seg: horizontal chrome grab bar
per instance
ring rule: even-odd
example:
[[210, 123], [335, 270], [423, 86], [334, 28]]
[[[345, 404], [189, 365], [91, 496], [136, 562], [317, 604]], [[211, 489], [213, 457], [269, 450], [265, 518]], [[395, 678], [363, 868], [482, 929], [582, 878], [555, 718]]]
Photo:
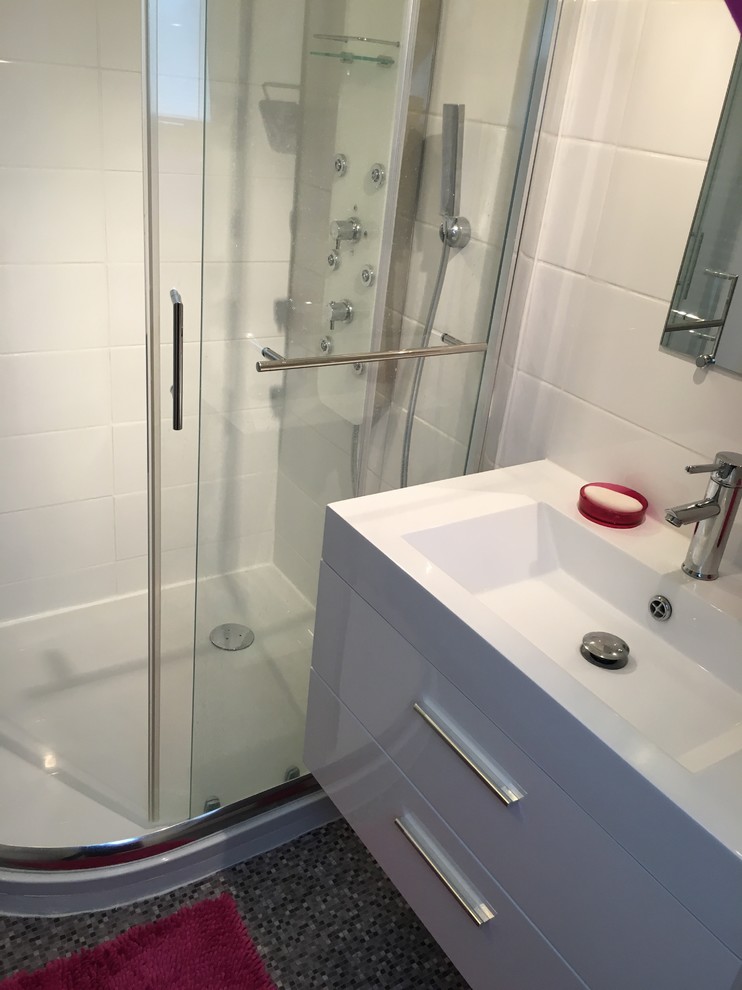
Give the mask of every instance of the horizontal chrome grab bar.
[[395, 824], [428, 865], [466, 911], [472, 920], [479, 926], [491, 921], [497, 914], [485, 901], [479, 893], [452, 862], [439, 846], [427, 835], [419, 824], [410, 816], [405, 816], [404, 821], [399, 818], [394, 819]]
[[477, 343], [463, 344], [373, 352], [364, 352], [343, 354], [332, 357], [318, 358], [285, 358], [269, 348], [263, 349], [262, 354], [268, 360], [256, 362], [257, 372], [295, 370], [309, 368], [329, 367], [343, 365], [351, 365], [433, 357], [460, 354], [484, 352], [487, 348], [486, 341]]
[[443, 724], [444, 720], [440, 712], [435, 712], [437, 718], [416, 701], [412, 707], [423, 719], [466, 764], [490, 789], [507, 807], [524, 798], [525, 793], [501, 771], [497, 771], [490, 761], [486, 761], [473, 751], [472, 747], [467, 745], [459, 732], [451, 725], [444, 728]]

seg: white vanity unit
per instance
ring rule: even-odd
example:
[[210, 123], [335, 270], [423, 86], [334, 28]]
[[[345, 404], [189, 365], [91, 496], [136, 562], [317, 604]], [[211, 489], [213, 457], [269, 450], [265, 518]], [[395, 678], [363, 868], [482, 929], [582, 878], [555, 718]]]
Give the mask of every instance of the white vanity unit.
[[[742, 986], [742, 646], [739, 589], [733, 576], [706, 586], [680, 573], [687, 540], [652, 517], [636, 530], [609, 530], [584, 520], [575, 509], [581, 480], [548, 462], [540, 462], [335, 504], [328, 509], [310, 692], [305, 763], [474, 990], [739, 990]], [[580, 656], [581, 638], [592, 629], [612, 632], [630, 644], [630, 660], [622, 670], [600, 669]], [[649, 601], [660, 593], [674, 606], [670, 621], [658, 622], [649, 614]], [[732, 611], [717, 608], [726, 595]]]

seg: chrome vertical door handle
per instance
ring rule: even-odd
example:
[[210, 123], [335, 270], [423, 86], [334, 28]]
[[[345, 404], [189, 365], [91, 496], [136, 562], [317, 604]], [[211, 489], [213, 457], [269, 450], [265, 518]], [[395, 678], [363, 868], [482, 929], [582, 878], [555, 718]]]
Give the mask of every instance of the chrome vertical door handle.
[[178, 431], [183, 429], [183, 303], [179, 292], [174, 288], [169, 291], [173, 306], [173, 383], [172, 387], [173, 407], [173, 430]]

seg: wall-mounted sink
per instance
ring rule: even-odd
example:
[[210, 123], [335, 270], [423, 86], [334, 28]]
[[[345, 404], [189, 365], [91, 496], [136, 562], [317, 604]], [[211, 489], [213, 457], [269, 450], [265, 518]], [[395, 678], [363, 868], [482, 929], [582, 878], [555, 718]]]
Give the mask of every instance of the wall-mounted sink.
[[[639, 732], [692, 773], [701, 771], [742, 749], [742, 693], [707, 668], [708, 656], [689, 656], [688, 647], [703, 641], [702, 622], [706, 621], [706, 643], [718, 642], [713, 609], [693, 613], [694, 637], [685, 636], [683, 609], [688, 603], [677, 586], [672, 592], [676, 611], [670, 623], [659, 623], [649, 615], [648, 602], [663, 583], [663, 575], [628, 555], [583, 523], [540, 501], [532, 503], [405, 534], [406, 542], [534, 645]], [[603, 670], [586, 662], [578, 651], [585, 632], [602, 629], [623, 638], [632, 649], [627, 666], [619, 670]]]

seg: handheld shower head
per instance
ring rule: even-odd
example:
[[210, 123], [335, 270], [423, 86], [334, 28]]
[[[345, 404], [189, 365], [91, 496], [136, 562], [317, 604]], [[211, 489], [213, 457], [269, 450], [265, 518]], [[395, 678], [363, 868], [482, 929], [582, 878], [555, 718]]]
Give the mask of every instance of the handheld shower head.
[[460, 194], [465, 114], [465, 104], [443, 104], [442, 138], [441, 206], [441, 215], [449, 218], [458, 216]]

